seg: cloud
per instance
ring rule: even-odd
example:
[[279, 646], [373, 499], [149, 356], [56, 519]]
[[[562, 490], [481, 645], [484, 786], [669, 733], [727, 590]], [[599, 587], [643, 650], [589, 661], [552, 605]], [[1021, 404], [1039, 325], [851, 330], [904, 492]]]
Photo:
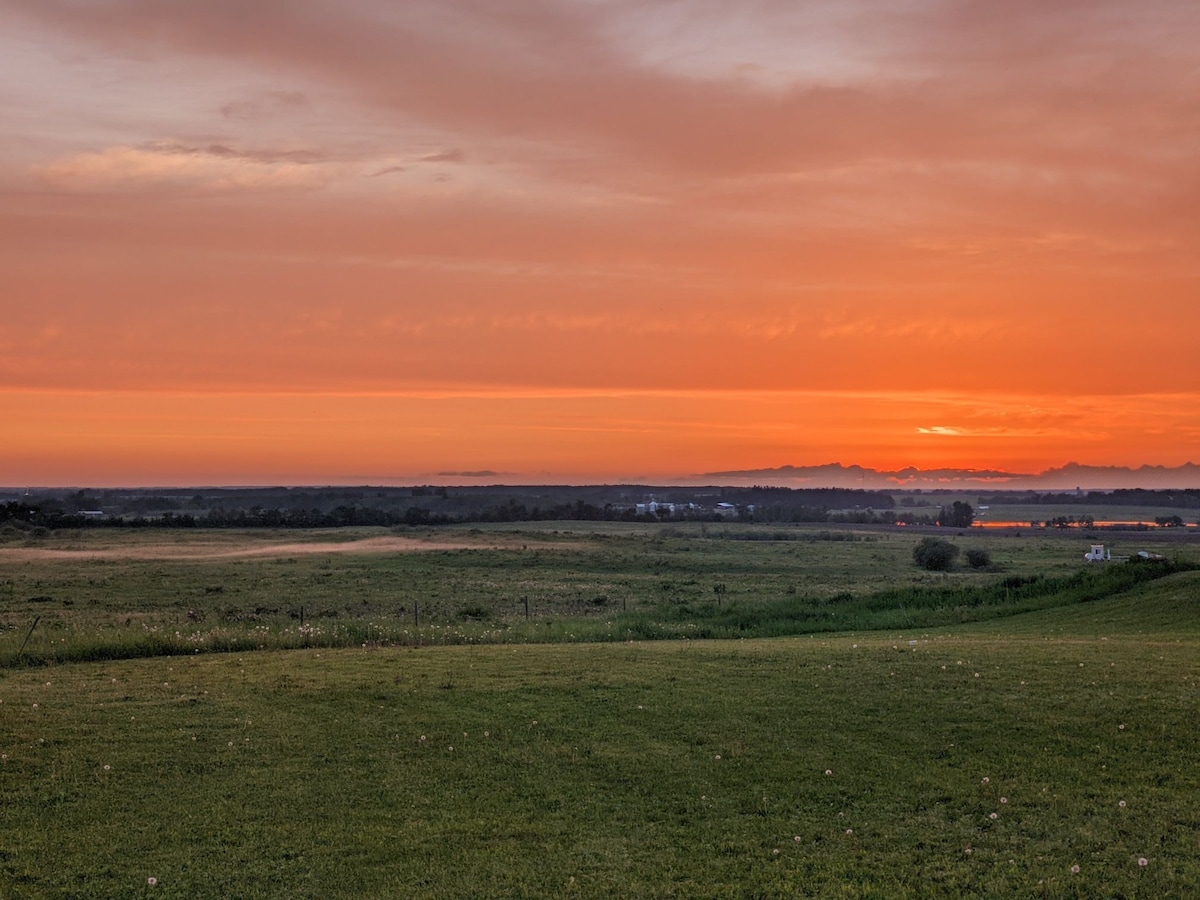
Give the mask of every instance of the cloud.
[[299, 111], [310, 109], [311, 103], [308, 96], [303, 91], [270, 91], [251, 99], [231, 101], [220, 106], [220, 112], [224, 117], [241, 122], [257, 122], [281, 118]]
[[327, 178], [315, 165], [322, 158], [311, 151], [239, 151], [222, 144], [194, 146], [168, 142], [156, 142], [140, 146], [116, 146], [63, 158], [32, 167], [35, 176], [56, 187], [80, 190], [183, 188], [220, 191], [313, 188], [320, 186]]
[[926, 469], [911, 467], [898, 470], [883, 470], [855, 465], [845, 466], [839, 463], [814, 466], [783, 466], [771, 468], [709, 472], [694, 476], [703, 479], [729, 479], [739, 483], [749, 481], [758, 484], [793, 486], [797, 485], [881, 489], [895, 488], [916, 489], [956, 488], [964, 489], [993, 488], [1017, 490], [1062, 490], [1082, 486], [1094, 489], [1193, 487], [1200, 484], [1200, 466], [1190, 462], [1176, 467], [1142, 465], [1136, 468], [1121, 466], [1092, 466], [1073, 463], [1035, 473], [988, 469], [946, 468]]
[[[144, 61], [147, 68], [174, 59], [307, 89], [264, 91], [220, 106], [227, 122], [261, 123], [303, 111], [317, 89], [339, 96], [338, 121], [360, 132], [346, 141], [382, 145], [376, 124], [453, 149], [404, 157], [429, 163], [487, 160], [490, 171], [472, 186], [522, 184], [507, 196], [528, 199], [535, 183], [545, 196], [634, 208], [633, 201], [675, 205], [685, 221], [710, 223], [719, 215], [745, 228], [845, 228], [899, 235], [927, 252], [993, 266], [1019, 255], [1094, 257], [1101, 247], [1168, 245], [1196, 226], [1200, 177], [1192, 148], [1200, 138], [1193, 108], [1197, 51], [1179, 36], [1200, 30], [1200, 7], [1175, 0], [1149, 0], [1134, 13], [1119, 0], [1005, 5], [1002, 12], [982, 0], [945, 5], [867, 0], [850, 10], [833, 0], [804, 4], [759, 0], [737, 7], [701, 0], [668, 6], [523, 0], [513, 8], [465, 0], [395, 5], [362, 0], [341, 5], [259, 0], [251, 11], [232, 0], [112, 0], [103, 4], [64, 0], [0, 0], [0, 7], [105, 53]], [[1076, 236], [1065, 245], [1044, 240], [1055, 234]], [[765, 81], [744, 73], [770, 71]]]
[[[789, 4], [762, 2], [741, 23], [740, 39], [748, 59], [785, 35], [793, 42], [792, 55], [816, 54], [828, 47], [851, 47], [861, 63], [852, 72], [825, 79], [819, 69], [800, 72], [771, 90], [724, 71], [670, 66], [670, 34], [658, 38], [659, 55], [646, 57], [625, 38], [647, 28], [644, 14], [622, 4], [572, 4], [527, 0], [511, 11], [467, 0], [391, 9], [371, 2], [332, 6], [261, 0], [248, 15], [243, 4], [220, 0], [200, 4], [157, 0], [116, 0], [102, 5], [43, 0], [24, 14], [122, 54], [184, 52], [322, 80], [348, 88], [361, 100], [425, 125], [474, 137], [508, 135], [563, 148], [590, 145], [594, 165], [620, 166], [631, 160], [656, 174], [745, 176], [884, 159], [918, 159], [935, 166], [961, 159], [1038, 163], [1052, 176], [1093, 165], [1109, 169], [1152, 160], [1147, 141], [1195, 132], [1178, 114], [1186, 108], [1192, 63], [1187, 52], [1160, 52], [1161, 41], [1178, 48], [1178, 30], [1198, 25], [1194, 8], [1167, 0], [1149, 3], [1135, 15], [1115, 0], [1086, 4], [1005, 6], [1002, 14], [981, 0], [954, 5], [867, 3], [860, 16], [837, 14], [837, 4], [817, 4], [807, 20], [790, 15]], [[720, 29], [729, 17], [711, 3], [686, 4], [692, 56], [729, 49]], [[270, 103], [262, 100], [230, 105], [230, 113], [254, 112]], [[295, 102], [287, 92], [274, 99], [274, 109]]]
[[237, 160], [268, 165], [283, 163], [301, 165], [312, 165], [325, 161], [326, 157], [322, 154], [309, 149], [287, 150], [259, 149], [235, 149], [222, 143], [213, 143], [202, 146], [193, 146], [180, 143], [166, 142], [152, 142], [145, 145], [144, 149], [153, 152], [198, 157], [210, 156], [231, 160]]
[[436, 153], [421, 157], [419, 161], [424, 162], [439, 162], [460, 163], [464, 161], [465, 155], [461, 150], [455, 149], [445, 151]]
[[926, 434], [944, 436], [961, 436], [965, 433], [960, 429], [952, 427], [942, 426], [933, 426], [931, 427], [918, 427], [917, 432], [921, 434]]

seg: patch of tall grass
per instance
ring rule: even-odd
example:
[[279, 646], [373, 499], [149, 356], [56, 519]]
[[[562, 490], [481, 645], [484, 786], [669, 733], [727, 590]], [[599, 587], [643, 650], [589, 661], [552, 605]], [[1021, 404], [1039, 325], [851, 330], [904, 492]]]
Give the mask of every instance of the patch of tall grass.
[[486, 605], [462, 607], [451, 621], [422, 621], [418, 615], [381, 615], [368, 619], [315, 619], [306, 624], [286, 614], [259, 616], [252, 620], [170, 630], [159, 624], [126, 622], [126, 626], [96, 628], [53, 621], [25, 643], [17, 630], [0, 636], [0, 667], [13, 668], [90, 661], [237, 652], [315, 648], [613, 642], [635, 640], [767, 638], [830, 632], [925, 628], [995, 619], [1027, 612], [1096, 601], [1170, 575], [1195, 569], [1194, 563], [1176, 560], [1152, 560], [1089, 568], [1065, 575], [1014, 575], [989, 583], [920, 584], [855, 595], [847, 591], [824, 599], [799, 595], [761, 601], [746, 596], [731, 600], [717, 592], [709, 599], [666, 597], [647, 607], [626, 611], [602, 609], [604, 616], [549, 615], [514, 621], [489, 618]]

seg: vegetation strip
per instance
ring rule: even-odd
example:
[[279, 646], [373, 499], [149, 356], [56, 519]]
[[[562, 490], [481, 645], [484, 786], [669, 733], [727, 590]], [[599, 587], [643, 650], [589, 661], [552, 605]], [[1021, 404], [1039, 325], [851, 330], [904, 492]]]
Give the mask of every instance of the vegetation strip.
[[846, 592], [823, 599], [799, 596], [764, 602], [722, 600], [724, 584], [717, 584], [709, 600], [659, 599], [647, 609], [611, 612], [604, 620], [580, 618], [550, 627], [539, 624], [509, 625], [489, 621], [489, 608], [479, 605], [459, 608], [459, 621], [450, 624], [420, 623], [418, 602], [413, 603], [412, 618], [312, 624], [304, 622], [302, 605], [296, 619], [281, 627], [217, 628], [173, 632], [109, 629], [55, 642], [53, 638], [27, 651], [28, 634], [18, 650], [0, 655], [0, 667], [8, 668], [102, 660], [321, 647], [390, 646], [533, 643], [777, 637], [824, 632], [924, 628], [999, 618], [1036, 610], [1099, 600], [1167, 576], [1197, 569], [1192, 562], [1164, 559], [1087, 569], [1060, 576], [1011, 576], [986, 584], [893, 588], [858, 596]]

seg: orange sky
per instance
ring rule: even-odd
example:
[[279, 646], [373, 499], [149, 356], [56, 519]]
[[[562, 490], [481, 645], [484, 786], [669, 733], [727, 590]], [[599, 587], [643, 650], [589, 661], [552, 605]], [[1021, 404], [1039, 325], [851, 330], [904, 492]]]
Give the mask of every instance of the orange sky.
[[488, 481], [674, 480], [706, 472], [828, 463], [1037, 471], [1066, 463], [1176, 466], [1200, 458], [1200, 11], [1194, 2], [871, 2], [548, 0], [406, 2], [293, 0], [0, 0], [0, 484], [102, 485], [463, 481], [484, 470]]

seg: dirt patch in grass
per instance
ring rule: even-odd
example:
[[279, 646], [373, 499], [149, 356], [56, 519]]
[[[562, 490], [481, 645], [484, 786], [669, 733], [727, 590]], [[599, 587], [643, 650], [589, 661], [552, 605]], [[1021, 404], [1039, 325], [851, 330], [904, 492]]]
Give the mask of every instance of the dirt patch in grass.
[[502, 540], [474, 541], [383, 536], [345, 541], [271, 542], [236, 543], [228, 541], [190, 541], [66, 548], [28, 547], [0, 548], [0, 561], [30, 561], [88, 559], [129, 559], [150, 560], [264, 558], [322, 554], [375, 554], [408, 553], [476, 549], [512, 549], [529, 546], [527, 542], [516, 544]]

